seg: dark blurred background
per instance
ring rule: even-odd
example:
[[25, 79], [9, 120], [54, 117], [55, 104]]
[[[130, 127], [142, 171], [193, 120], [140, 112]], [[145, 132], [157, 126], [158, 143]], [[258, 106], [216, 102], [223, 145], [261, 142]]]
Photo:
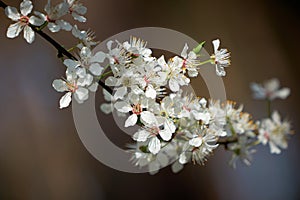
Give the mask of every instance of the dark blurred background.
[[[1, 96], [0, 103], [0, 199], [144, 199], [170, 199], [257, 200], [293, 200], [300, 199], [299, 187], [300, 183], [299, 134], [299, 83], [300, 5], [298, 0], [253, 0], [249, 1], [231, 0], [225, 1], [157, 0], [99, 0], [97, 1], [83, 1], [88, 8], [88, 23], [81, 28], [90, 28], [97, 32], [97, 40], [103, 40], [119, 32], [138, 27], [150, 26], [170, 28], [186, 34], [198, 41], [207, 41], [206, 49], [212, 51], [210, 41], [216, 38], [221, 38], [222, 46], [228, 48], [232, 53], [232, 65], [227, 71], [228, 75], [224, 79], [227, 91], [228, 98], [244, 104], [246, 110], [253, 114], [254, 120], [265, 116], [265, 103], [258, 101], [252, 101], [248, 83], [255, 81], [259, 82], [277, 76], [283, 85], [291, 88], [292, 94], [286, 101], [276, 100], [273, 106], [291, 121], [296, 134], [290, 139], [289, 148], [278, 155], [270, 155], [268, 147], [259, 146], [251, 168], [240, 164], [235, 171], [227, 165], [230, 155], [220, 147], [204, 166], [186, 166], [184, 170], [175, 176], [168, 167], [155, 176], [145, 174], [129, 174], [116, 171], [105, 166], [91, 156], [82, 144], [77, 134], [72, 117], [71, 109], [58, 110], [58, 103], [60, 96], [51, 86], [53, 80], [64, 75], [64, 67], [56, 57], [57, 52], [38, 36], [32, 45], [28, 45], [21, 37], [13, 40], [5, 38], [6, 30], [10, 22], [1, 10], [0, 15], [0, 58], [1, 62], [0, 85]], [[114, 142], [122, 147], [125, 136], [110, 126], [107, 131]], [[53, 36], [69, 48], [74, 42], [67, 33], [60, 33]], [[200, 79], [192, 83], [198, 88], [197, 94], [208, 95]], [[36, 9], [41, 10], [47, 0], [33, 1]], [[21, 0], [6, 0], [7, 4], [18, 7]]]

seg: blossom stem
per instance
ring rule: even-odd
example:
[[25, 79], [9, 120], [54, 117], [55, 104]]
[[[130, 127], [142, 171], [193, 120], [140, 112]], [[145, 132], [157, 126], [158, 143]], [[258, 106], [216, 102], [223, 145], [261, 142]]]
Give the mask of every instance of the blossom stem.
[[46, 21], [37, 29], [42, 30], [48, 25], [48, 21]]
[[227, 122], [229, 126], [230, 130], [231, 131], [233, 136], [236, 136], [237, 135], [234, 128], [232, 123], [229, 117], [227, 117]]
[[217, 141], [217, 145], [218, 144], [226, 146], [224, 147], [227, 148], [227, 145], [231, 143], [234, 143], [238, 141], [238, 137], [235, 136], [235, 137], [222, 138]]
[[101, 75], [99, 80], [103, 79], [104, 78], [108, 75], [112, 73], [112, 71], [107, 71], [109, 72], [104, 73]]
[[202, 62], [199, 63], [199, 65], [203, 65], [209, 63], [213, 62], [212, 61], [212, 59], [209, 59], [209, 60]]
[[[51, 44], [58, 52], [58, 57], [62, 57], [65, 56], [69, 58], [69, 59], [76, 60], [77, 62], [77, 58], [74, 56], [61, 45], [52, 38], [47, 34], [41, 30], [41, 27], [38, 27], [31, 24], [29, 24], [33, 31], [39, 35]], [[99, 80], [98, 84], [110, 93], [112, 94], [113, 92], [113, 90], [109, 87], [105, 85], [105, 83], [100, 80]], [[0, 0], [0, 8], [1, 6], [4, 10], [8, 5], [4, 3], [4, 2]]]

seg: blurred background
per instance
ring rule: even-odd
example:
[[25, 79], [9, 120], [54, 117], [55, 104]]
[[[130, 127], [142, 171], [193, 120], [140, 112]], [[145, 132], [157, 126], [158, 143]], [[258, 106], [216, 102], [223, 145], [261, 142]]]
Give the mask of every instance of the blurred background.
[[[155, 177], [147, 174], [129, 174], [116, 171], [105, 166], [91, 156], [82, 144], [77, 134], [70, 109], [58, 110], [58, 103], [60, 96], [51, 86], [53, 80], [64, 75], [64, 67], [56, 57], [57, 52], [40, 37], [30, 46], [21, 37], [12, 40], [5, 37], [7, 27], [11, 23], [0, 10], [0, 58], [1, 62], [0, 85], [0, 199], [114, 199], [175, 199], [250, 200], [255, 199], [260, 200], [293, 200], [300, 199], [299, 187], [300, 183], [299, 134], [300, 130], [299, 119], [300, 106], [299, 85], [300, 4], [298, 0], [254, 0], [250, 1], [230, 0], [226, 1], [190, 0], [122, 0], [99, 0], [97, 1], [83, 1], [88, 8], [88, 23], [79, 27], [95, 30], [98, 40], [103, 40], [115, 34], [129, 29], [148, 26], [163, 27], [179, 31], [199, 41], [207, 41], [206, 50], [213, 51], [209, 41], [220, 37], [223, 46], [232, 51], [232, 66], [226, 70], [228, 75], [224, 78], [227, 91], [227, 98], [245, 104], [245, 110], [251, 113], [254, 119], [259, 119], [265, 116], [265, 103], [252, 100], [248, 84], [253, 81], [258, 82], [274, 77], [279, 78], [283, 86], [291, 87], [292, 95], [285, 101], [275, 101], [273, 107], [279, 110], [281, 114], [291, 121], [296, 134], [290, 139], [289, 148], [278, 155], [270, 155], [268, 147], [259, 146], [251, 167], [247, 167], [240, 163], [235, 171], [227, 164], [230, 156], [221, 146], [204, 166], [187, 165], [179, 174], [174, 175], [169, 168], [162, 169]], [[107, 129], [110, 139], [123, 148], [128, 137], [110, 125]], [[53, 36], [68, 48], [74, 43], [68, 33], [60, 33]], [[200, 78], [192, 84], [197, 87], [197, 93], [207, 97], [207, 92]], [[36, 9], [41, 11], [47, 0], [33, 1]], [[7, 4], [18, 7], [21, 0], [5, 0]], [[104, 120], [108, 120], [107, 116], [99, 116]]]

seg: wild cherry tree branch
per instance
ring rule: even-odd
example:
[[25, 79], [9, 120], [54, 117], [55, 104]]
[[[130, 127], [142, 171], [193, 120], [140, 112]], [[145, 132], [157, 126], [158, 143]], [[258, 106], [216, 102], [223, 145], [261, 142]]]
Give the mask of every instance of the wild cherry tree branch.
[[7, 6], [7, 4], [6, 4], [2, 1], [0, 1], [0, 7], [4, 8], [4, 10]]
[[[77, 61], [78, 59], [74, 56], [61, 45], [51, 37], [36, 26], [29, 24], [33, 31], [39, 35], [51, 44], [58, 52], [58, 56], [63, 56], [63, 55], [69, 58], [70, 59], [75, 60]], [[105, 85], [105, 83], [100, 80], [98, 82], [99, 85], [110, 93], [112, 94], [113, 92], [113, 90], [109, 87]], [[0, 8], [1, 6], [4, 10], [8, 5], [7, 4], [0, 0]]]
[[[61, 45], [51, 37], [40, 29], [40, 27], [29, 24], [29, 25], [33, 30], [33, 31], [39, 35], [47, 41], [58, 51], [58, 55], [59, 57], [64, 56], [68, 57], [70, 59], [77, 60], [75, 61], [79, 60], [74, 56]], [[233, 143], [237, 141], [237, 138], [221, 138], [223, 139], [219, 139], [217, 143], [226, 147], [228, 144]], [[100, 80], [98, 81], [99, 85], [111, 94], [113, 93], [112, 89], [109, 87], [105, 85], [105, 83]], [[0, 0], [0, 8], [1, 6], [4, 10], [8, 5], [6, 4]]]

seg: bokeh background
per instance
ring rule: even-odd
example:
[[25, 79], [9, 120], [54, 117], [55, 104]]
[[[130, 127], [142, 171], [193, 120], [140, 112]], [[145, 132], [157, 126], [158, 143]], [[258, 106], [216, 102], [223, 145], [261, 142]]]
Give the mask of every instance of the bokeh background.
[[[229, 48], [232, 53], [232, 65], [227, 71], [228, 75], [224, 79], [228, 98], [244, 104], [246, 110], [253, 114], [254, 119], [265, 117], [265, 103], [251, 99], [249, 83], [254, 81], [259, 82], [277, 76], [283, 85], [291, 88], [293, 94], [285, 101], [275, 101], [273, 107], [277, 109], [292, 122], [295, 133], [289, 144], [289, 148], [279, 155], [270, 155], [268, 147], [259, 146], [251, 167], [247, 167], [239, 163], [238, 167], [235, 171], [227, 165], [230, 155], [220, 147], [204, 166], [188, 166], [178, 174], [174, 175], [168, 167], [155, 176], [144, 174], [129, 174], [116, 171], [105, 166], [93, 158], [81, 143], [75, 128], [70, 109], [58, 110], [58, 101], [61, 95], [52, 89], [51, 84], [54, 79], [64, 75], [64, 67], [56, 57], [56, 51], [38, 36], [32, 45], [28, 45], [21, 37], [13, 40], [5, 38], [6, 29], [10, 23], [5, 16], [2, 9], [0, 13], [0, 89], [1, 93], [0, 104], [0, 199], [132, 199], [171, 199], [256, 200], [293, 200], [300, 199], [299, 187], [300, 183], [299, 134], [300, 130], [299, 119], [300, 106], [299, 85], [300, 3], [296, 0], [253, 0], [249, 1], [231, 0], [226, 1], [192, 0], [99, 0], [97, 1], [83, 1], [88, 8], [88, 23], [80, 27], [96, 30], [98, 40], [103, 40], [119, 32], [138, 27], [151, 26], [170, 28], [186, 34], [198, 41], [207, 41], [206, 49], [212, 51], [210, 41], [216, 38], [221, 38], [222, 46]], [[113, 127], [111, 122], [105, 121], [109, 137], [120, 146], [124, 146], [127, 137]], [[74, 43], [68, 33], [61, 33], [53, 36], [68, 48]], [[199, 79], [192, 83], [198, 88], [198, 94], [208, 95], [203, 82]], [[33, 1], [36, 9], [41, 10], [47, 0]], [[5, 0], [8, 4], [18, 7], [20, 0]], [[109, 120], [104, 116], [101, 120]]]

